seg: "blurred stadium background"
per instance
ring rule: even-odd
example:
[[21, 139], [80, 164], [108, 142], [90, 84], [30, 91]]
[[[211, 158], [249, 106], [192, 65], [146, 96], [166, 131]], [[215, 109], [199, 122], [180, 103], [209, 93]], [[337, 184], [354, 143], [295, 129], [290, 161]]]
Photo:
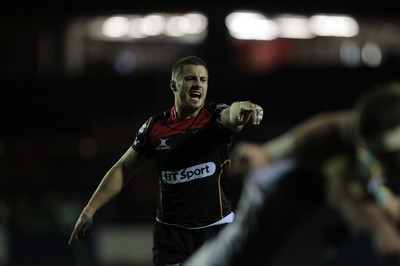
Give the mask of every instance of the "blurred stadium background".
[[[318, 112], [350, 107], [355, 96], [371, 85], [390, 80], [400, 80], [400, 21], [393, 7], [383, 1], [368, 3], [353, 1], [272, 1], [178, 2], [162, 1], [138, 3], [118, 0], [107, 2], [62, 2], [4, 3], [0, 12], [0, 80], [2, 91], [0, 112], [0, 265], [151, 265], [151, 225], [154, 219], [158, 185], [155, 170], [147, 169], [134, 179], [118, 197], [96, 214], [94, 240], [67, 246], [70, 233], [81, 210], [107, 169], [118, 159], [133, 140], [135, 132], [148, 117], [170, 107], [173, 100], [169, 87], [170, 71], [173, 62], [181, 56], [196, 54], [208, 61], [210, 73], [208, 100], [228, 103], [240, 99], [249, 99], [264, 106], [264, 120], [260, 127], [248, 127], [236, 137], [236, 141], [243, 140], [264, 141], [283, 132], [294, 124]], [[235, 200], [239, 196], [241, 180], [232, 180], [232, 193]]]

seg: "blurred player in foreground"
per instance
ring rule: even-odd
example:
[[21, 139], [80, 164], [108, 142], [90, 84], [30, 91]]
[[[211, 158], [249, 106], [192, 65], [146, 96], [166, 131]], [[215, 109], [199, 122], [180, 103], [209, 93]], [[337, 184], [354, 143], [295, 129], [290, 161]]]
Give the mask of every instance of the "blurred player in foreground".
[[[350, 261], [340, 261], [340, 246], [336, 249], [337, 255], [330, 259], [320, 261], [314, 265], [369, 265], [399, 265], [400, 247], [400, 235], [397, 227], [400, 221], [400, 83], [389, 83], [375, 87], [359, 96], [351, 110], [319, 114], [293, 128], [284, 134], [261, 145], [253, 143], [238, 143], [233, 152], [233, 170], [247, 175], [237, 209], [235, 222], [226, 227], [213, 241], [209, 241], [188, 260], [185, 266], [214, 266], [251, 265], [275, 265], [272, 258], [279, 244], [273, 236], [282, 232], [274, 232], [273, 221], [287, 222], [281, 217], [273, 216], [273, 209], [270, 205], [272, 201], [279, 199], [279, 188], [296, 179], [296, 173], [293, 177], [294, 168], [303, 167], [323, 177], [324, 183], [323, 198], [327, 204], [338, 212], [350, 231], [350, 236], [366, 235], [371, 244], [370, 250], [358, 255], [354, 253], [344, 258]], [[288, 214], [289, 219], [295, 220], [297, 216]], [[294, 265], [311, 265], [297, 261]], [[280, 201], [278, 200], [277, 208], [284, 208]], [[291, 254], [296, 258], [296, 250], [291, 250]], [[303, 181], [311, 185], [312, 179]], [[303, 244], [307, 245], [307, 239], [303, 239]], [[281, 212], [290, 212], [290, 208]], [[298, 191], [300, 186], [292, 191]]]

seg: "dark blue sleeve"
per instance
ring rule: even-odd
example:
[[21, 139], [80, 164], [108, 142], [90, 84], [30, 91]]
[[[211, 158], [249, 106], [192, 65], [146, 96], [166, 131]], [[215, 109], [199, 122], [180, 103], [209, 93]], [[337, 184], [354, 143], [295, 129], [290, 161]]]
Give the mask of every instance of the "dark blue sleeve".
[[219, 118], [223, 110], [227, 109], [228, 107], [229, 109], [229, 105], [228, 105], [224, 103], [218, 103], [220, 104], [215, 104], [215, 109], [214, 107], [213, 114], [218, 118]]

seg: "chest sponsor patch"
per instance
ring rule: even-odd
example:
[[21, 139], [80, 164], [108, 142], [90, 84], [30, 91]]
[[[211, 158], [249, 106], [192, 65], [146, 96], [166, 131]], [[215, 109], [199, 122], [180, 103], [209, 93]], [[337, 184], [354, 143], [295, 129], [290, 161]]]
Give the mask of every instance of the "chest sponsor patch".
[[171, 184], [183, 183], [197, 179], [204, 178], [210, 176], [214, 174], [216, 170], [216, 166], [213, 162], [209, 162], [207, 163], [196, 165], [191, 167], [178, 170], [171, 171], [167, 171], [163, 170], [161, 173], [162, 180], [164, 183]]

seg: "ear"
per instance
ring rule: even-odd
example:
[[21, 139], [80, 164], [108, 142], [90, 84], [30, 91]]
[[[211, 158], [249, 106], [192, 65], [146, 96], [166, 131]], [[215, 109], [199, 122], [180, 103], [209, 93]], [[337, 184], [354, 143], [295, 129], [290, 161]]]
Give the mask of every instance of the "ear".
[[170, 85], [170, 86], [172, 90], [172, 91], [176, 91], [177, 90], [176, 85], [176, 81], [175, 80], [171, 80]]

